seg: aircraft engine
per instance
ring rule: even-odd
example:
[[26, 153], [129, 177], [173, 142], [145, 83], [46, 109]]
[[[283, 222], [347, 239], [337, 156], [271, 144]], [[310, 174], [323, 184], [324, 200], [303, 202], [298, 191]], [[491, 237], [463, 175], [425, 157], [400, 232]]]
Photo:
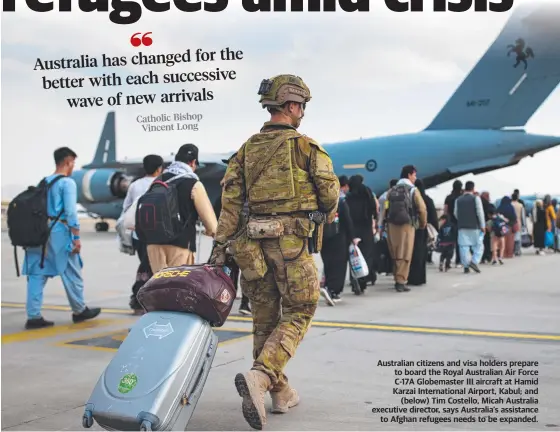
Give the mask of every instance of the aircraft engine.
[[77, 184], [80, 201], [88, 201], [93, 203], [104, 202], [109, 202], [118, 199], [124, 199], [132, 179], [124, 173], [118, 170], [102, 168], [104, 169], [93, 169], [76, 171], [72, 176]]

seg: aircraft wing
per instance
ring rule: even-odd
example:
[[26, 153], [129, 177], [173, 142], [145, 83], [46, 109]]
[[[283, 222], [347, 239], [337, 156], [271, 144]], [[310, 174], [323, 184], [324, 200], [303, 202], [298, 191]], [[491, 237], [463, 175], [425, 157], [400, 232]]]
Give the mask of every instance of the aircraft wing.
[[[215, 166], [222, 167], [224, 170], [227, 166], [226, 162], [234, 153], [234, 151], [224, 153], [199, 153], [199, 159], [200, 169], [210, 168]], [[107, 163], [104, 164], [103, 168], [108, 168], [123, 169], [127, 171], [143, 171], [143, 158], [125, 158], [124, 160]], [[169, 165], [170, 163], [174, 161], [174, 153], [163, 157], [165, 166]]]
[[227, 166], [227, 162], [223, 162], [228, 160], [236, 152], [233, 151], [225, 153], [200, 153], [199, 158], [200, 168], [209, 167], [217, 165], [225, 169]]

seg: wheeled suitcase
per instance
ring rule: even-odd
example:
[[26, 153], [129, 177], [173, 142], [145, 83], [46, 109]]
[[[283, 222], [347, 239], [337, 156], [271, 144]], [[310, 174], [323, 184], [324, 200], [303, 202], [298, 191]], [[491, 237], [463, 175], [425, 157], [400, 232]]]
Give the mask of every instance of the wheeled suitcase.
[[99, 379], [85, 407], [83, 418], [83, 427], [90, 428], [95, 420], [104, 430], [133, 431], [185, 430], [200, 397], [215, 355], [218, 343], [218, 339], [209, 322], [194, 314], [177, 312], [162, 312], [154, 311], [143, 315], [132, 328], [115, 355]]

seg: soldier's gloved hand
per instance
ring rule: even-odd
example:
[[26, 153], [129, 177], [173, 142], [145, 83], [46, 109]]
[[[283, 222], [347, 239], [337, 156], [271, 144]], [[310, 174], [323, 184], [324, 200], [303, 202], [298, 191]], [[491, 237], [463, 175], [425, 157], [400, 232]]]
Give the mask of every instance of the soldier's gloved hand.
[[216, 242], [214, 246], [214, 248], [209, 260], [209, 264], [220, 266], [225, 264], [226, 260], [226, 254], [227, 244], [221, 244]]

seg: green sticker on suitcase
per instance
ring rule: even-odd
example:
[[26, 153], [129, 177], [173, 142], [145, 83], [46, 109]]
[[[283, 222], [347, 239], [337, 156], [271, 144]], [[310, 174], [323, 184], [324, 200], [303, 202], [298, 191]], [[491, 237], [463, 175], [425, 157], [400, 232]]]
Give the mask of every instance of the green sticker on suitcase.
[[137, 376], [134, 374], [127, 374], [121, 378], [118, 388], [119, 392], [124, 394], [129, 392], [136, 386], [137, 382]]

